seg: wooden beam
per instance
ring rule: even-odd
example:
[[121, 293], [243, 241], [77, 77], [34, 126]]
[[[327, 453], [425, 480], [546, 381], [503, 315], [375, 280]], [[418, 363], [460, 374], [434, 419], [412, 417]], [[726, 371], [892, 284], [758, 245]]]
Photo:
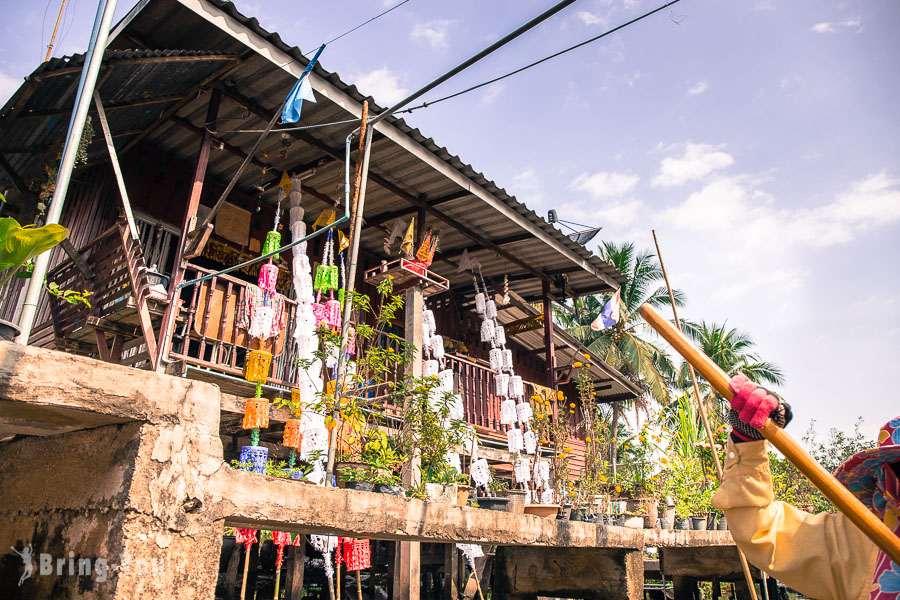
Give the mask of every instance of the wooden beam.
[[13, 185], [26, 200], [33, 198], [33, 194], [19, 174], [9, 162], [3, 154], [0, 154], [0, 167], [7, 175], [10, 179]]
[[[142, 100], [116, 104], [104, 105], [104, 109], [108, 112], [123, 109], [184, 100], [186, 96], [173, 96]], [[30, 117], [42, 117], [62, 115], [68, 115], [72, 113], [72, 108], [64, 109], [29, 110], [22, 115], [23, 118]], [[97, 108], [89, 108], [89, 112], [97, 112]], [[191, 100], [195, 97], [191, 95]]]
[[503, 325], [507, 337], [511, 337], [519, 334], [537, 329], [543, 327], [543, 315], [529, 316]]
[[114, 144], [104, 108], [100, 97], [99, 90], [95, 88], [93, 94], [94, 101], [105, 142], [119, 190], [120, 196], [128, 226], [133, 239], [139, 240], [139, 233], [134, 218]]
[[[157, 56], [141, 57], [113, 60], [105, 63], [113, 67], [123, 65], [140, 64], [155, 64], [178, 63], [219, 61], [232, 61], [239, 60], [238, 56], [234, 54], [211, 54], [207, 55], [187, 56]], [[67, 67], [38, 75], [33, 77], [34, 81], [39, 82], [45, 79], [76, 73], [80, 73], [83, 69], [83, 65]]]

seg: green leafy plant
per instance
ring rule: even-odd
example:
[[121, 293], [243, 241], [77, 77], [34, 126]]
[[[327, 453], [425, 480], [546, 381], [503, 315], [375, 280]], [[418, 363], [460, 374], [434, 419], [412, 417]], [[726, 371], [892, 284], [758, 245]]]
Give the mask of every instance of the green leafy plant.
[[64, 301], [74, 305], [83, 304], [89, 309], [91, 305], [89, 298], [92, 292], [86, 290], [79, 292], [75, 290], [66, 290], [60, 289], [57, 283], [53, 282], [47, 282], [46, 287], [48, 293], [61, 299]]
[[27, 226], [23, 228], [13, 217], [0, 218], [0, 286], [2, 286], [27, 263], [37, 256], [59, 244], [68, 236], [68, 229], [56, 224], [51, 224], [40, 227]]

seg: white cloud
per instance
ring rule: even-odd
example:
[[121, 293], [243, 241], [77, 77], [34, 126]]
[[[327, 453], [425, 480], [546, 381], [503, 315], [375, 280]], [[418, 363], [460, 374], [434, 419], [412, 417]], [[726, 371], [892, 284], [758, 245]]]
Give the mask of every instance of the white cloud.
[[385, 66], [365, 74], [350, 75], [349, 80], [355, 84], [362, 93], [370, 95], [380, 104], [392, 104], [402, 99], [410, 93], [409, 89], [402, 87], [399, 83], [398, 75]]
[[0, 106], [3, 106], [6, 102], [21, 85], [24, 81], [19, 78], [14, 77], [0, 71]]
[[670, 188], [679, 186], [696, 179], [701, 179], [713, 172], [730, 166], [734, 162], [732, 156], [709, 144], [703, 144], [687, 143], [684, 148], [684, 153], [679, 157], [667, 156], [661, 161], [659, 173], [653, 178], [652, 183], [654, 187]]
[[496, 83], [487, 87], [487, 90], [482, 95], [481, 100], [481, 104], [485, 106], [493, 104], [503, 91], [505, 89], [505, 85], [501, 83]]
[[596, 25], [605, 25], [607, 21], [606, 19], [598, 16], [590, 12], [585, 11], [581, 11], [577, 13], [577, 17], [587, 26]]
[[416, 24], [410, 34], [410, 39], [415, 41], [424, 42], [434, 50], [443, 50], [449, 48], [448, 39], [448, 27], [456, 21], [438, 19]]
[[864, 30], [864, 26], [861, 17], [851, 17], [835, 23], [831, 22], [822, 22], [814, 24], [810, 29], [810, 31], [821, 34], [828, 33], [835, 33], [840, 29], [853, 29], [857, 34]]
[[630, 75], [626, 75], [622, 77], [622, 81], [624, 81], [628, 86], [633, 88], [638, 80], [639, 80], [642, 74], [638, 71], [634, 71], [634, 73]]
[[832, 24], [828, 22], [821, 22], [812, 26], [810, 30], [817, 33], [831, 33], [835, 31], [835, 30]]
[[708, 88], [708, 83], [705, 79], [692, 86], [688, 91], [688, 95], [700, 95], [704, 93]]
[[533, 208], [542, 206], [543, 198], [542, 184], [540, 178], [533, 169], [529, 168], [513, 176], [511, 188], [518, 200]]
[[632, 191], [639, 181], [640, 177], [631, 173], [625, 173], [600, 171], [593, 174], [582, 173], [569, 185], [573, 189], [586, 192], [597, 198], [616, 198], [624, 196]]

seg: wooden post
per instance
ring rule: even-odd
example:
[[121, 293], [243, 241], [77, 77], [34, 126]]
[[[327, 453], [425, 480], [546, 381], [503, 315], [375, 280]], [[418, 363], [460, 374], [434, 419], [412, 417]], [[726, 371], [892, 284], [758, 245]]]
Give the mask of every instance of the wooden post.
[[[393, 598], [401, 598], [411, 600], [418, 600], [420, 596], [420, 542], [398, 541], [396, 545], [393, 584]], [[421, 345], [423, 329], [424, 295], [422, 286], [413, 286], [406, 291], [405, 302], [405, 341], [414, 347], [410, 370], [413, 377], [420, 377], [423, 372], [422, 360], [423, 356]], [[417, 452], [402, 473], [404, 483], [414, 485], [421, 481], [419, 470], [420, 459]]]
[[542, 281], [543, 320], [545, 352], [546, 378], [546, 385], [553, 390], [557, 390], [555, 370], [555, 347], [553, 337], [553, 326], [552, 303], [550, 295], [550, 287], [548, 281]]
[[300, 600], [302, 593], [305, 565], [306, 539], [303, 535], [303, 542], [298, 546], [292, 546], [288, 547], [290, 554], [290, 565], [286, 573], [284, 589], [288, 600]]
[[459, 551], [454, 543], [444, 545], [444, 581], [442, 597], [446, 600], [457, 600], [459, 593], [458, 577], [459, 573]]
[[696, 583], [694, 579], [684, 576], [675, 576], [673, 579], [673, 590], [675, 600], [696, 600]]
[[188, 242], [188, 234], [193, 228], [199, 205], [206, 173], [213, 136], [209, 128], [213, 127], [220, 105], [222, 94], [219, 89], [214, 89], [211, 94], [205, 121], [206, 125], [203, 135], [193, 177], [190, 195], [183, 219], [181, 234], [177, 250], [168, 292], [168, 304], [162, 319], [158, 340], [157, 372], [164, 372], [165, 366], [162, 360], [168, 352], [171, 334], [174, 329], [174, 319], [178, 301], [178, 285], [182, 282], [185, 269], [184, 260], [185, 249]]

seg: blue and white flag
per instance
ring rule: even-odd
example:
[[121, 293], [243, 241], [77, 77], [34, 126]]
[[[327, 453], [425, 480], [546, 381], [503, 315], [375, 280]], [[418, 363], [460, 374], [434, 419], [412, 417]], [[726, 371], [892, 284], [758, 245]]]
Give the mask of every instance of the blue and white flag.
[[618, 321], [620, 316], [620, 288], [616, 293], [606, 304], [600, 314], [591, 324], [591, 330], [598, 331], [614, 326]]
[[300, 118], [302, 103], [305, 100], [312, 102], [316, 102], [312, 87], [307, 75], [312, 70], [325, 46], [323, 44], [316, 52], [293, 87], [286, 99], [282, 114], [282, 123], [296, 123]]

